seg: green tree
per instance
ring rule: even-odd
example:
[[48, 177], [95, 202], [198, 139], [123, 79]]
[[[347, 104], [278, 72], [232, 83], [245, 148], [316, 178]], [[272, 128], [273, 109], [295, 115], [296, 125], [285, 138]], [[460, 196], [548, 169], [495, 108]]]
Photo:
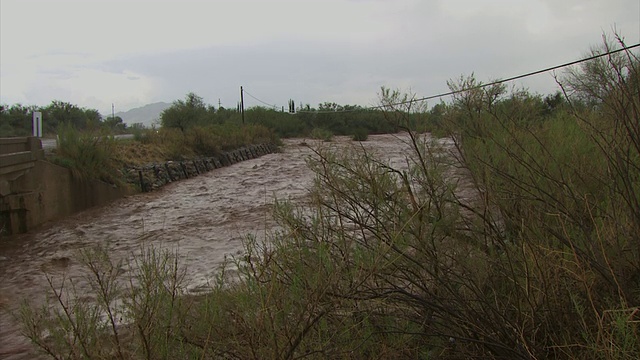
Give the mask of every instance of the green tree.
[[99, 128], [102, 124], [102, 115], [97, 111], [99, 110], [82, 108], [81, 110], [84, 112], [85, 122], [85, 129], [95, 129]]
[[126, 123], [124, 123], [122, 118], [118, 116], [113, 117], [109, 116], [103, 122], [103, 127], [104, 127], [110, 130], [111, 132], [116, 133], [123, 133], [126, 131], [127, 127]]
[[0, 105], [0, 137], [15, 136], [27, 136], [31, 134], [33, 112], [40, 110], [35, 106], [24, 106], [20, 104], [15, 104], [10, 106], [6, 105]]
[[49, 105], [42, 109], [43, 115], [43, 131], [46, 133], [55, 133], [59, 125], [63, 124], [67, 124], [71, 125], [75, 128], [81, 130], [98, 127], [101, 123], [102, 118], [98, 110], [81, 108], [71, 103], [55, 100]]
[[191, 92], [186, 95], [185, 100], [175, 100], [172, 105], [161, 113], [161, 123], [163, 127], [172, 128], [179, 128], [182, 132], [195, 125], [204, 125], [210, 117], [210, 112], [206, 104], [204, 103], [203, 98]]

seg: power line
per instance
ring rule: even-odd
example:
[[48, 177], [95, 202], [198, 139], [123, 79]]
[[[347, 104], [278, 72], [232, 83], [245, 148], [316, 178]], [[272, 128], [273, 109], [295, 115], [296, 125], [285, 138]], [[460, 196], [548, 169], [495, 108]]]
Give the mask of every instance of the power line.
[[277, 108], [277, 105], [266, 103], [268, 102], [263, 101], [252, 95], [244, 89], [244, 93], [248, 95], [248, 96], [261, 103], [270, 107]]
[[499, 80], [493, 81], [493, 82], [472, 87], [448, 92], [405, 101], [393, 104], [383, 105], [372, 107], [372, 109], [393, 106], [408, 104], [409, 103], [423, 101], [441, 97], [448, 96], [472, 90], [479, 89], [503, 83], [512, 81], [546, 72], [573, 65], [592, 60], [609, 55], [620, 52], [632, 49], [640, 46], [640, 43], [622, 48], [616, 50], [612, 50], [602, 54], [598, 54], [582, 59], [543, 69]]
[[375, 109], [375, 107], [359, 107], [359, 105], [357, 109], [351, 109], [333, 110], [335, 111], [329, 110], [317, 110], [313, 111], [307, 110], [300, 110], [296, 112], [298, 113], [316, 113], [320, 114], [329, 113], [339, 113], [352, 112]]
[[[489, 83], [467, 88], [456, 90], [405, 101], [383, 105], [367, 107], [359, 107], [358, 109], [354, 109], [331, 111], [306, 111], [302, 110], [297, 112], [308, 113], [331, 113], [352, 112], [366, 110], [371, 110], [385, 108], [433, 99], [457, 94], [472, 90], [481, 89], [487, 87], [520, 79], [574, 65], [606, 56], [640, 47], [640, 43], [624, 47], [615, 50], [611, 50], [601, 54], [597, 54], [589, 57], [538, 70], [515, 76], [504, 79], [500, 79]], [[250, 94], [247, 95], [264, 104], [278, 108], [274, 105], [268, 104], [256, 98]]]
[[[353, 109], [343, 110], [329, 111], [331, 110], [323, 111], [309, 111], [301, 110], [295, 112], [299, 113], [301, 112], [308, 113], [333, 113], [352, 112], [362, 110], [367, 110], [370, 108], [362, 108], [358, 109]], [[273, 108], [277, 110], [278, 106], [274, 104], [270, 104], [252, 95], [244, 89], [244, 93], [255, 100], [263, 104]]]

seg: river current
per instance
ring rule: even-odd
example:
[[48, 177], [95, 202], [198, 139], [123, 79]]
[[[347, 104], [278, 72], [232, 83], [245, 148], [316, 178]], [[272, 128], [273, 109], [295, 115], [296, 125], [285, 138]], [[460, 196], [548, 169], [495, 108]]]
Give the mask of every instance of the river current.
[[[157, 191], [135, 195], [120, 199], [106, 206], [95, 208], [43, 226], [26, 234], [0, 239], [0, 359], [33, 359], [32, 346], [20, 333], [20, 327], [15, 315], [19, 313], [20, 304], [26, 299], [35, 304], [43, 303], [50, 294], [47, 276], [58, 281], [64, 277], [81, 279], [85, 270], [79, 263], [77, 256], [78, 250], [100, 245], [107, 248], [112, 259], [128, 261], [141, 250], [142, 245], [171, 249], [179, 254], [180, 264], [186, 267], [186, 283], [190, 291], [206, 290], [208, 282], [212, 280], [226, 256], [242, 254], [242, 242], [248, 233], [261, 239], [276, 227], [270, 212], [275, 198], [302, 202], [313, 182], [313, 174], [306, 165], [306, 159], [314, 154], [309, 146], [330, 146], [339, 149], [350, 146], [364, 147], [392, 166], [406, 167], [406, 155], [410, 153], [407, 134], [393, 135], [372, 135], [367, 142], [354, 142], [346, 137], [336, 137], [330, 144], [300, 139], [286, 139], [282, 151], [211, 171], [197, 177], [169, 184]], [[78, 293], [88, 292], [88, 286], [80, 281]]]

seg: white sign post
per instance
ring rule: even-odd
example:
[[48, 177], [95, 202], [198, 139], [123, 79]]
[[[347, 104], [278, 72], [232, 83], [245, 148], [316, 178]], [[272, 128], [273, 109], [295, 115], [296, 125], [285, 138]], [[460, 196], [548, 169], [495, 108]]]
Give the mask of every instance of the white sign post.
[[42, 137], [42, 113], [40, 112], [34, 112], [33, 115], [33, 136], [36, 137]]

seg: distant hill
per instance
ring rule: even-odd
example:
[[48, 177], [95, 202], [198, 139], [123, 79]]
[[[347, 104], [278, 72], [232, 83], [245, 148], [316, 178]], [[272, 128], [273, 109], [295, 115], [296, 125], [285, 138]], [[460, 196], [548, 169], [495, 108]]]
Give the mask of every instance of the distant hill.
[[120, 116], [127, 125], [131, 125], [135, 123], [141, 123], [148, 127], [158, 123], [162, 111], [166, 109], [172, 105], [169, 103], [161, 102], [157, 102], [140, 107], [131, 109], [125, 112], [119, 112], [115, 113], [115, 116]]

